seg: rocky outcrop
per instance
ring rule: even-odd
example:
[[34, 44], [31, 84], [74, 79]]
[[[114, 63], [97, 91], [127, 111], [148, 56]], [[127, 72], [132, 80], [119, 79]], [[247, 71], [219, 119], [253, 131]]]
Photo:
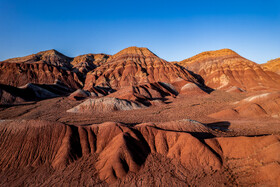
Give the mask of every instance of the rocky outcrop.
[[199, 54], [195, 56], [182, 61], [177, 63], [180, 65], [195, 73], [199, 74], [205, 80], [205, 84], [210, 87], [216, 89], [221, 89], [225, 90], [229, 89], [234, 86], [246, 91], [250, 91], [268, 89], [274, 89], [279, 90], [280, 86], [280, 77], [278, 74], [268, 71], [264, 71], [261, 66], [253, 62], [242, 57], [233, 51], [229, 49], [223, 49], [221, 50], [204, 52]]
[[129, 47], [112, 56], [108, 59], [107, 63], [100, 66], [93, 71], [88, 73], [86, 78], [85, 83], [84, 89], [89, 90], [95, 86], [108, 87], [115, 89], [119, 89], [123, 87], [130, 86], [137, 86], [152, 83], [159, 82], [172, 83], [177, 84], [181, 82], [185, 83], [192, 82], [196, 84], [202, 84], [200, 81], [186, 70], [181, 68], [162, 59], [157, 56], [149, 50], [147, 48]]

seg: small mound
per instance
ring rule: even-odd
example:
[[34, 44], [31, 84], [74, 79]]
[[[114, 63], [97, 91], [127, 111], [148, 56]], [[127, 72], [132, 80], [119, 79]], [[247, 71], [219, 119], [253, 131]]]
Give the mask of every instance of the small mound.
[[223, 110], [219, 112], [209, 115], [209, 117], [220, 119], [227, 119], [239, 117], [252, 118], [264, 117], [268, 117], [279, 118], [280, 116], [280, 92], [275, 92], [273, 93], [265, 93], [257, 95], [254, 95], [244, 99], [239, 102], [235, 103], [237, 106], [233, 108], [229, 109]]
[[159, 102], [164, 100], [166, 96], [176, 97], [178, 94], [177, 90], [171, 84], [160, 82], [155, 82], [157, 83], [152, 83], [136, 86], [129, 86], [122, 88], [115, 92], [107, 96], [110, 97], [114, 97], [116, 98], [130, 100], [140, 102], [144, 104], [148, 104], [148, 105], [153, 103], [156, 104], [159, 100]]
[[88, 99], [82, 103], [75, 107], [71, 109], [67, 110], [67, 112], [80, 113], [103, 112], [109, 112], [121, 110], [128, 110], [139, 109], [145, 107], [144, 105], [136, 103], [136, 102], [129, 101], [115, 98], [105, 97], [107, 98], [92, 99]]
[[274, 93], [265, 93], [263, 94], [262, 94], [251, 96], [241, 101], [240, 103], [244, 103], [255, 102], [260, 102], [270, 99], [268, 98], [272, 99], [276, 96], [277, 97], [280, 95], [276, 93], [272, 94]]
[[236, 86], [232, 86], [232, 87], [226, 90], [226, 92], [233, 93], [241, 93], [246, 91]]
[[208, 127], [202, 123], [199, 122], [194, 120], [188, 119], [182, 119], [184, 120], [173, 121], [161, 123], [145, 123], [137, 125], [135, 126], [138, 127], [142, 127], [146, 126], [158, 128], [164, 130], [174, 131], [187, 132], [199, 132], [212, 133], [213, 131]]
[[90, 92], [82, 90], [83, 89], [79, 89], [77, 90], [68, 96], [69, 99], [74, 100], [81, 100], [86, 98], [90, 96]]
[[196, 85], [197, 84], [192, 83], [188, 83], [184, 85], [181, 89], [180, 94], [189, 95], [187, 94], [194, 95], [206, 95], [207, 93], [205, 92]]

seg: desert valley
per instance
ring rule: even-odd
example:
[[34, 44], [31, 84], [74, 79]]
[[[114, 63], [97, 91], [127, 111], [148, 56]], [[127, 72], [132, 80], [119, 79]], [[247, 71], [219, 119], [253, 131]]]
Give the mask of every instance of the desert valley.
[[32, 55], [4, 60], [0, 65], [0, 186], [211, 186], [280, 186], [280, 58], [261, 64], [251, 61], [229, 49], [203, 52], [181, 61], [169, 62], [161, 58], [146, 48], [128, 47], [113, 55], [101, 54], [86, 54], [70, 58], [55, 50], [43, 51]]

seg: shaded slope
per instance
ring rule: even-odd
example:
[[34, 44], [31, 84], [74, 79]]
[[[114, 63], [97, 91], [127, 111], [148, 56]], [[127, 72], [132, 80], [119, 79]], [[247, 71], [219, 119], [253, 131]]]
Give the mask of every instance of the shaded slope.
[[74, 58], [72, 62], [71, 60], [71, 65], [72, 65], [75, 72], [79, 72], [81, 74], [85, 77], [87, 73], [88, 72], [103, 64], [107, 61], [110, 56], [111, 55], [101, 54], [84, 54], [86, 55], [81, 55]]
[[0, 104], [17, 104], [22, 103], [28, 101], [37, 101], [56, 97], [69, 95], [73, 90], [58, 81], [53, 84], [37, 84], [29, 83], [19, 88], [7, 85], [4, 85], [0, 84]]
[[58, 80], [67, 86], [71, 88], [78, 88], [82, 86], [82, 84], [78, 77], [75, 73], [68, 70], [65, 70], [59, 67], [43, 63], [38, 64], [34, 63], [16, 63], [0, 62], [0, 84], [4, 84], [16, 87], [24, 86], [28, 83], [45, 84], [51, 84]]

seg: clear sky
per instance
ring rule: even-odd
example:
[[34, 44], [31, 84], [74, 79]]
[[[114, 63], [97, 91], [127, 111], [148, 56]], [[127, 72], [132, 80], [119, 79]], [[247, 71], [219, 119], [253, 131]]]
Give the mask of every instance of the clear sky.
[[190, 1], [186, 0], [149, 0], [74, 0], [0, 0], [0, 60], [19, 56], [23, 56], [49, 49], [55, 49], [70, 57], [88, 53], [103, 53], [114, 54], [126, 47], [132, 46], [147, 47], [160, 57], [170, 61], [179, 61], [204, 51], [225, 48], [230, 48], [245, 57], [258, 63], [263, 63], [268, 60], [280, 57], [280, 0], [233, 0], [229, 1], [223, 0], [194, 0]]

